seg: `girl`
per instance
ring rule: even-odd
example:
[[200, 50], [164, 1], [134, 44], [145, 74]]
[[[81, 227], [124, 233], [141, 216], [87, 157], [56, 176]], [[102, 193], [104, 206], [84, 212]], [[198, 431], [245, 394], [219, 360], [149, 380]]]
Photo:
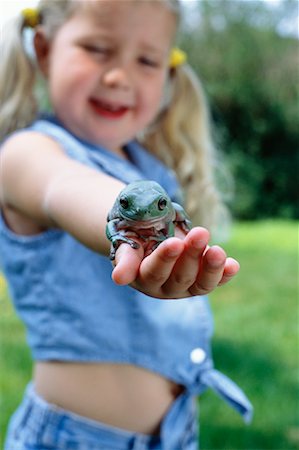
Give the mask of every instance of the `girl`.
[[[236, 385], [214, 369], [210, 350], [211, 318], [205, 294], [232, 278], [238, 270], [238, 263], [217, 246], [208, 247], [209, 232], [204, 228], [195, 227], [186, 235], [167, 239], [151, 255], [144, 257], [142, 246], [136, 250], [125, 244], [118, 248], [111, 280], [111, 264], [108, 258], [109, 242], [105, 237], [106, 217], [117, 195], [126, 183], [139, 179], [151, 179], [160, 183], [174, 200], [182, 201], [175, 175], [162, 161], [177, 172], [186, 197], [186, 207], [196, 222], [210, 226], [221, 209], [221, 202], [214, 186], [210, 161], [211, 144], [204, 101], [196, 79], [187, 65], [179, 67], [178, 55], [171, 50], [179, 19], [178, 0], [99, 0], [95, 1], [41, 0], [37, 11], [25, 10], [5, 36], [1, 72], [1, 136], [4, 140], [1, 150], [0, 200], [2, 213], [0, 225], [1, 261], [17, 311], [26, 324], [29, 342], [35, 362], [33, 380], [11, 422], [5, 450], [44, 449], [148, 449], [189, 450], [197, 448], [197, 418], [194, 397], [210, 386], [248, 418], [252, 407]], [[34, 89], [36, 71], [45, 78], [52, 112], [40, 116]], [[34, 62], [24, 49], [22, 32], [27, 26], [34, 29]]]

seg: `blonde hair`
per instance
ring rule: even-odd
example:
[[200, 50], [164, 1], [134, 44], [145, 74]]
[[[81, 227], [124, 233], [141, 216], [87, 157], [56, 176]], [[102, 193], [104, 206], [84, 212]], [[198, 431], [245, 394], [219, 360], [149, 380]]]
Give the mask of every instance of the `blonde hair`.
[[17, 17], [6, 25], [3, 30], [3, 34], [1, 38], [1, 43], [0, 52], [1, 56], [0, 77], [0, 142], [7, 135], [17, 129], [25, 127], [32, 121], [36, 114], [36, 104], [33, 93], [33, 88], [35, 80], [35, 69], [33, 64], [27, 56], [24, 50], [23, 44], [22, 33], [24, 28], [23, 17]]
[[[26, 27], [26, 19], [21, 12], [19, 15], [7, 23], [3, 30], [0, 45], [1, 62], [0, 71], [0, 142], [9, 134], [16, 130], [24, 128], [30, 124], [36, 117], [39, 110], [36, 96], [34, 90], [38, 73], [38, 69], [34, 59], [30, 58], [25, 47], [24, 31]], [[74, 2], [67, 0], [41, 0], [38, 7], [39, 15], [47, 36], [51, 39], [59, 27], [70, 15], [74, 8]]]
[[[215, 163], [215, 151], [211, 137], [209, 113], [204, 93], [198, 78], [189, 65], [186, 64], [170, 72], [167, 94], [168, 98], [154, 125], [150, 126], [141, 140], [144, 146], [175, 171], [178, 177], [185, 195], [185, 206], [194, 224], [200, 224], [213, 230], [227, 222], [228, 214], [221, 197], [217, 190], [214, 173]], [[37, 65], [25, 49], [23, 32], [26, 25], [25, 19], [22, 14], [4, 29], [1, 45], [0, 90], [0, 142], [9, 134], [18, 129], [24, 128], [33, 122], [37, 115], [39, 106], [34, 90], [38, 72]], [[39, 18], [48, 39], [52, 40], [59, 28], [73, 13], [78, 4], [82, 5], [85, 3], [72, 0], [41, 0], [38, 6]], [[174, 13], [178, 21], [180, 17], [180, 5], [179, 0], [160, 0]]]
[[185, 197], [185, 206], [194, 224], [208, 227], [217, 238], [226, 238], [229, 214], [222, 197], [217, 187], [216, 173], [219, 172], [220, 162], [218, 153], [215, 148], [212, 137], [211, 128], [211, 121], [207, 102], [201, 82], [193, 70], [187, 63], [174, 70], [170, 78], [169, 94], [168, 104], [162, 110], [156, 121], [144, 134], [141, 140], [143, 144], [177, 174]]

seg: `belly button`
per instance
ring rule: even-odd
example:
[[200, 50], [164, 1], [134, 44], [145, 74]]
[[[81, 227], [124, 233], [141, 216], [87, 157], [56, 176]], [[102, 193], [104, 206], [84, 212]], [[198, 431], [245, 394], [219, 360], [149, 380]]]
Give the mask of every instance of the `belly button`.
[[180, 395], [185, 391], [185, 387], [182, 385], [173, 383], [172, 385], [171, 394], [172, 394], [174, 398], [176, 398]]

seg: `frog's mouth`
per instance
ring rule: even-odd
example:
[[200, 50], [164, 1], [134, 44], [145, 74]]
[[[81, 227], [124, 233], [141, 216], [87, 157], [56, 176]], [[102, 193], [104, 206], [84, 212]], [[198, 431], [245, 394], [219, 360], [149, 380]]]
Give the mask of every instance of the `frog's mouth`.
[[149, 229], [154, 227], [155, 229], [160, 230], [165, 228], [165, 218], [155, 218], [151, 218], [144, 220], [135, 219], [131, 219], [127, 217], [124, 217], [124, 221], [121, 225], [125, 224], [126, 228], [128, 228]]

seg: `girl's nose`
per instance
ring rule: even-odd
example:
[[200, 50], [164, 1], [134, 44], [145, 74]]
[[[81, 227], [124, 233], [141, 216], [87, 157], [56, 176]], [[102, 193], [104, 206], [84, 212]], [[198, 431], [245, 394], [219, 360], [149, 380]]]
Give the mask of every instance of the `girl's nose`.
[[121, 88], [126, 90], [130, 88], [130, 78], [127, 69], [124, 67], [113, 67], [106, 71], [103, 75], [102, 80], [104, 84], [108, 87], [113, 88]]

